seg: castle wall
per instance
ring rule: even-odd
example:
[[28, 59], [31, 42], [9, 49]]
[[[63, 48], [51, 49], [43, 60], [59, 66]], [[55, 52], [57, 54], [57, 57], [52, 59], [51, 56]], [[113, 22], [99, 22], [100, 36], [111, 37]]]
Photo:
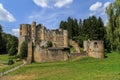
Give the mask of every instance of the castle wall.
[[63, 39], [64, 43], [64, 47], [68, 47], [68, 31], [66, 30], [63, 31], [64, 37], [64, 41]]
[[33, 60], [33, 55], [34, 57], [33, 52], [33, 46], [32, 48], [33, 44], [34, 43], [30, 42], [28, 44], [28, 49], [27, 60], [27, 64], [30, 64]]
[[38, 45], [35, 49], [34, 54], [34, 61], [37, 62], [47, 62], [60, 61], [64, 61], [68, 60], [68, 54], [70, 54], [66, 51], [61, 50], [63, 49], [41, 49]]

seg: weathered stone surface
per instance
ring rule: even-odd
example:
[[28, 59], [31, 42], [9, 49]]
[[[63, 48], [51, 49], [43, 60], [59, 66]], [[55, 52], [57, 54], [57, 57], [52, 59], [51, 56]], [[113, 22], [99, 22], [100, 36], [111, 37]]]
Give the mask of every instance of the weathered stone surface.
[[[39, 62], [44, 62], [59, 61], [64, 61], [68, 60], [68, 57], [69, 51], [65, 51], [64, 48], [67, 47], [68, 47], [68, 32], [65, 30], [60, 29], [58, 30], [51, 30], [47, 29], [43, 26], [41, 25], [36, 27], [36, 22], [32, 22], [31, 26], [30, 24], [21, 24], [20, 27], [20, 33], [19, 42], [18, 51], [20, 51], [20, 47], [22, 43], [22, 42], [26, 41], [24, 42], [28, 42], [28, 50], [27, 63], [31, 63], [32, 61]], [[56, 49], [48, 49], [47, 46], [47, 41], [51, 41], [53, 45], [53, 47], [58, 48]]]
[[102, 41], [92, 40], [94, 41], [84, 41], [84, 51], [86, 51], [89, 57], [90, 56], [96, 58], [104, 58], [104, 42]]

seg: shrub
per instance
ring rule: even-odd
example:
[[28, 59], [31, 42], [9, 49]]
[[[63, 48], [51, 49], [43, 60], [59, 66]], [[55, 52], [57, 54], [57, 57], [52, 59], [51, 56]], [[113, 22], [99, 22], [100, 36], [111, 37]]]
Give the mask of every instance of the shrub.
[[47, 48], [50, 47], [54, 46], [53, 45], [51, 41], [48, 41], [47, 44]]
[[10, 65], [14, 64], [14, 62], [11, 58], [10, 60], [9, 58], [8, 65]]

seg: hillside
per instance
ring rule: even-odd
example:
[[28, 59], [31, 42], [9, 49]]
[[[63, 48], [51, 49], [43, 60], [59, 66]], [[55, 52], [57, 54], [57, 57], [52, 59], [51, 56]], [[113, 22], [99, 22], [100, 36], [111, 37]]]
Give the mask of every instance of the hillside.
[[25, 66], [13, 72], [12, 72], [5, 76], [4, 77], [5, 80], [120, 80], [120, 54], [116, 52], [112, 52], [111, 54], [107, 54], [107, 58], [101, 59], [96, 59], [88, 57], [86, 57], [78, 59], [75, 61], [70, 60], [66, 62], [62, 62], [46, 63], [33, 63], [29, 65], [25, 65]]

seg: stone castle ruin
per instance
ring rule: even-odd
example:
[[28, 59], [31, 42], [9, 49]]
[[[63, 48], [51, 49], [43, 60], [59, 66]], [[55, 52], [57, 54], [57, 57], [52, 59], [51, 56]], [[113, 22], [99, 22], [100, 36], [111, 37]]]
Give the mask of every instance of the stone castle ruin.
[[[31, 61], [40, 62], [44, 62], [61, 61], [65, 61], [69, 59], [70, 55], [69, 53], [70, 53], [69, 45], [67, 44], [71, 44], [76, 47], [75, 48], [78, 54], [79, 52], [80, 54], [80, 49], [78, 45], [74, 41], [68, 40], [68, 34], [67, 30], [58, 29], [54, 30], [50, 30], [45, 27], [42, 25], [40, 25], [36, 26], [36, 22], [32, 22], [32, 24], [21, 24], [20, 27], [19, 45], [18, 48], [18, 54], [20, 53], [20, 49], [21, 45], [23, 42], [27, 42], [28, 44], [28, 50], [26, 62], [29, 63], [33, 62]], [[84, 50], [87, 54], [88, 56], [96, 58], [104, 58], [104, 48], [103, 41], [96, 41], [98, 40], [91, 41], [87, 40], [89, 41], [84, 41]], [[50, 46], [48, 46], [48, 42], [49, 43], [51, 42], [52, 45]], [[73, 55], [75, 54], [70, 54]], [[76, 55], [78, 55], [77, 53]], [[75, 44], [72, 44], [73, 43]]]
[[91, 41], [87, 40], [89, 41], [84, 41], [83, 45], [84, 43], [83, 47], [84, 45], [84, 51], [86, 51], [87, 55], [91, 57], [98, 58], [104, 58], [104, 42], [103, 41], [99, 41], [95, 40]]
[[[20, 53], [20, 49], [21, 45], [23, 42], [27, 42], [28, 44], [28, 49], [27, 62], [30, 63], [33, 61], [38, 62], [44, 62], [59, 61], [64, 61], [68, 60], [69, 54], [68, 39], [68, 34], [67, 30], [57, 29], [59, 30], [51, 30], [47, 29], [42, 25], [36, 26], [36, 22], [32, 22], [31, 26], [30, 24], [21, 24], [20, 27], [19, 45], [18, 50], [18, 54]], [[51, 42], [52, 44], [52, 46], [48, 47], [48, 42]]]

